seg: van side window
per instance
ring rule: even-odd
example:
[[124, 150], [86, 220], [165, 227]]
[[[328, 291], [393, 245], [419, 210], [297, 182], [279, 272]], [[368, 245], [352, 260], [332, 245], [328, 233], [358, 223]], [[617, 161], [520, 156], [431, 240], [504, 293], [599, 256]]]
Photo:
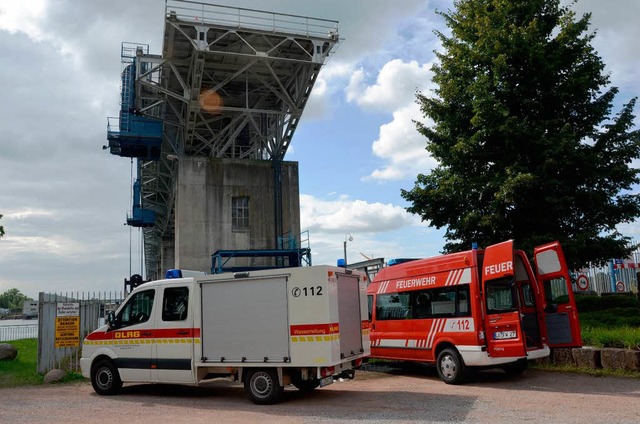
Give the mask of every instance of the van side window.
[[422, 319], [452, 317], [465, 317], [471, 315], [470, 302], [470, 291], [469, 284], [444, 288], [430, 289], [400, 293], [384, 294], [377, 295], [376, 306], [376, 320]]
[[376, 298], [376, 320], [397, 320], [409, 318], [410, 312], [410, 293], [405, 293], [379, 294]]
[[457, 286], [457, 305], [456, 316], [461, 317], [466, 317], [471, 316], [470, 307], [470, 289], [468, 284]]
[[163, 300], [162, 321], [181, 321], [187, 319], [188, 309], [188, 304], [189, 292], [188, 287], [173, 287], [169, 288], [165, 288]]
[[459, 317], [470, 316], [469, 295], [469, 284], [441, 289], [434, 289], [424, 291], [429, 294], [431, 298], [431, 312], [429, 316], [434, 318], [453, 317]]
[[372, 295], [368, 295], [367, 297], [368, 309], [368, 320], [370, 321], [372, 320], [373, 308], [373, 297]]
[[132, 296], [125, 305], [116, 318], [116, 321], [119, 327], [124, 327], [141, 323], [148, 321], [152, 311], [155, 290], [145, 290]]

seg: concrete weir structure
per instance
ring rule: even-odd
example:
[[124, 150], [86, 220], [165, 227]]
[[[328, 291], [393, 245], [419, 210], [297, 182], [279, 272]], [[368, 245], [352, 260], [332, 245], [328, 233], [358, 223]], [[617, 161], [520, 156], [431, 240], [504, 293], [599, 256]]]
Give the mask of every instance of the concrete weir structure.
[[[211, 266], [211, 253], [220, 250], [273, 249], [275, 212], [273, 200], [275, 195], [272, 176], [273, 170], [271, 161], [194, 158], [185, 158], [179, 165], [177, 181], [177, 196], [175, 208], [176, 233], [175, 246], [175, 267], [196, 270], [209, 270]], [[285, 233], [300, 235], [300, 213], [297, 162], [283, 162], [281, 175], [282, 207], [282, 219]], [[246, 215], [233, 217], [234, 199], [246, 199]], [[236, 261], [236, 265], [247, 266], [260, 259], [246, 258], [244, 263]], [[173, 267], [170, 259], [163, 267]], [[259, 265], [271, 265], [266, 262]]]
[[[198, 1], [166, 0], [162, 55], [149, 54], [149, 46], [124, 43], [122, 48], [123, 72], [123, 104], [118, 130], [116, 117], [109, 131], [111, 154], [137, 158], [137, 210], [144, 220], [127, 220], [143, 230], [146, 278], [155, 279], [162, 276], [167, 269], [175, 267], [210, 272], [213, 254], [218, 251], [301, 248], [298, 176], [298, 163], [283, 161], [321, 68], [339, 41], [337, 21], [217, 5]], [[140, 120], [148, 126], [161, 121], [162, 137], [150, 138], [128, 129], [125, 124]], [[251, 257], [244, 266], [259, 262], [259, 258]], [[133, 85], [127, 78], [135, 78]]]

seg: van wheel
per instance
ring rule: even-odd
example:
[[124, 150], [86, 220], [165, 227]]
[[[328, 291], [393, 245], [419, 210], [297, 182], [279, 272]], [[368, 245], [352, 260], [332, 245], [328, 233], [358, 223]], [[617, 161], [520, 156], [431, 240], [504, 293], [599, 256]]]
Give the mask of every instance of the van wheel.
[[506, 374], [510, 376], [516, 376], [520, 375], [527, 369], [528, 365], [528, 359], [520, 359], [513, 363], [507, 364], [502, 367]]
[[461, 384], [466, 379], [466, 368], [458, 352], [454, 349], [446, 348], [439, 353], [437, 360], [437, 371], [440, 378], [447, 384]]
[[122, 386], [122, 382], [119, 376], [117, 369], [110, 360], [101, 360], [92, 367], [91, 374], [91, 382], [95, 392], [101, 395], [113, 395], [117, 393]]
[[264, 405], [277, 403], [281, 396], [284, 388], [280, 385], [276, 369], [258, 369], [251, 372], [246, 377], [244, 383], [245, 392], [249, 399], [254, 403]]

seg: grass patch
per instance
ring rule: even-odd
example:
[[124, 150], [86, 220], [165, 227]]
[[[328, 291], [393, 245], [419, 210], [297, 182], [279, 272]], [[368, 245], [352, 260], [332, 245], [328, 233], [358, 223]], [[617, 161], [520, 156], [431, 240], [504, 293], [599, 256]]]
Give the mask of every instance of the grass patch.
[[37, 339], [24, 339], [5, 342], [15, 347], [18, 351], [18, 355], [14, 360], [8, 361], [0, 361], [0, 387], [11, 387], [23, 385], [34, 385], [41, 384], [43, 380], [43, 376], [37, 373]]
[[[0, 388], [30, 385], [38, 385], [43, 383], [44, 376], [37, 373], [37, 360], [38, 342], [35, 337], [30, 339], [25, 339], [3, 342], [14, 346], [18, 351], [18, 355], [14, 360], [8, 361], [0, 361]], [[87, 381], [80, 373], [72, 372], [68, 372], [66, 376], [59, 383]]]
[[640, 304], [636, 295], [622, 294], [623, 295], [595, 296], [575, 296], [578, 309], [581, 328], [581, 333], [584, 345], [596, 347], [623, 348], [640, 350]]
[[581, 332], [584, 345], [596, 347], [624, 348], [636, 350], [640, 350], [640, 327], [633, 327], [624, 326], [620, 327], [614, 328], [590, 327], [583, 327]]

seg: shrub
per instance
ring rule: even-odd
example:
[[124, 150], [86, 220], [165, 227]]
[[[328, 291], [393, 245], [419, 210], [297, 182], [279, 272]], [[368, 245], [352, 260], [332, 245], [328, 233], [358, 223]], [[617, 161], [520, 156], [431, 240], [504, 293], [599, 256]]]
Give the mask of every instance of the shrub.
[[622, 294], [617, 294], [601, 296], [575, 296], [579, 313], [608, 310], [615, 308], [631, 308], [635, 310], [636, 314], [640, 313], [640, 305], [635, 294], [624, 293]]

